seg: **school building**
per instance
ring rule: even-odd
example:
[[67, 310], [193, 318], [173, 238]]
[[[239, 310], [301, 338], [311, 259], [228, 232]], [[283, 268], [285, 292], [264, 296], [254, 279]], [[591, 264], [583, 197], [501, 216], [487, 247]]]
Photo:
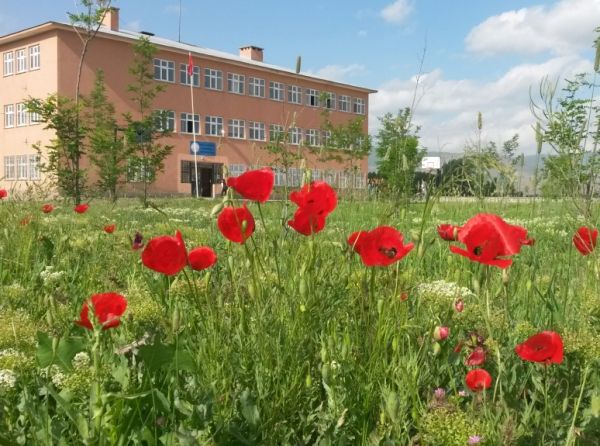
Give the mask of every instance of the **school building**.
[[[356, 161], [322, 161], [305, 146], [318, 147], [324, 145], [330, 135], [322, 129], [322, 110], [327, 109], [330, 121], [336, 126], [362, 116], [365, 136], [368, 130], [368, 97], [374, 90], [319, 78], [265, 63], [263, 49], [255, 46], [243, 46], [236, 55], [161, 38], [147, 32], [134, 32], [120, 29], [118, 8], [110, 8], [97, 35], [91, 42], [83, 65], [80, 91], [85, 95], [92, 91], [96, 70], [103, 69], [108, 98], [114, 104], [118, 120], [127, 111], [136, 118], [136, 108], [126, 87], [134, 81], [128, 70], [133, 61], [133, 45], [144, 35], [158, 48], [153, 62], [154, 80], [167, 88], [157, 96], [152, 108], [166, 112], [166, 124], [172, 133], [160, 142], [174, 147], [151, 188], [153, 194], [194, 194], [196, 185], [194, 181], [197, 166], [199, 194], [203, 196], [212, 196], [223, 175], [223, 165], [234, 176], [254, 167], [273, 166], [276, 172], [276, 185], [298, 185], [302, 176], [298, 165], [288, 170], [286, 179], [283, 170], [274, 165], [275, 156], [264, 148], [285, 131], [289, 150], [302, 154], [315, 179], [324, 179], [339, 188], [362, 188], [366, 186], [367, 158]], [[71, 24], [48, 22], [0, 37], [0, 53], [2, 57], [2, 75], [0, 81], [0, 187], [17, 191], [29, 186], [44, 183], [46, 179], [40, 168], [44, 155], [40, 158], [32, 145], [38, 143], [44, 146], [54, 135], [39, 122], [39, 116], [28, 112], [23, 101], [29, 97], [44, 98], [53, 93], [74, 98], [81, 41]], [[140, 176], [131, 171], [121, 189], [127, 194], [139, 191]], [[188, 74], [189, 53], [192, 59], [193, 75]], [[95, 177], [90, 169], [90, 182]]]

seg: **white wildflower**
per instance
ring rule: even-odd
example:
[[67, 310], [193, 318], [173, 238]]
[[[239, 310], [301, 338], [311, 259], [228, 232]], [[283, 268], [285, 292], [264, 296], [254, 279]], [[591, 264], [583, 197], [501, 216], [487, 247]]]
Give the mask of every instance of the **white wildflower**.
[[0, 389], [3, 390], [7, 390], [15, 387], [16, 383], [16, 376], [14, 372], [10, 370], [5, 369], [1, 369], [3, 370], [0, 370]]
[[89, 367], [91, 362], [90, 359], [89, 355], [85, 352], [78, 352], [74, 357], [72, 361], [72, 364], [75, 369], [84, 369]]

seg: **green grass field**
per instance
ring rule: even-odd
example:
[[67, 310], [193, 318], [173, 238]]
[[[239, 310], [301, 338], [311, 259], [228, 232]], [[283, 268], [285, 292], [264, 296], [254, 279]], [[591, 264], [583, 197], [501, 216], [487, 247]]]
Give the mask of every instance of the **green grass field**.
[[[287, 202], [269, 203], [249, 206], [257, 221], [256, 232], [244, 245], [230, 243], [220, 235], [210, 209], [218, 202], [179, 199], [156, 201], [156, 208], [142, 209], [136, 201], [121, 201], [115, 206], [94, 200], [86, 214], [75, 214], [69, 204], [60, 205], [50, 214], [41, 213], [41, 203], [0, 201], [0, 445], [168, 445], [222, 444], [323, 445], [600, 445], [600, 265], [597, 251], [584, 258], [572, 245], [572, 236], [579, 226], [597, 224], [577, 217], [567, 202], [456, 202], [412, 205], [401, 208], [382, 202], [342, 201], [328, 219], [324, 231], [306, 238], [283, 225], [295, 208]], [[511, 223], [526, 226], [536, 245], [523, 247], [506, 273], [453, 254], [436, 233], [438, 223], [460, 224], [483, 211], [496, 213]], [[181, 231], [188, 249], [205, 244], [217, 251], [218, 263], [202, 273], [187, 268], [172, 278], [143, 267], [139, 251], [131, 250], [131, 240], [138, 230], [146, 242], [153, 237]], [[387, 267], [366, 268], [345, 241], [351, 232], [371, 229], [382, 224], [394, 226], [418, 246], [402, 260]], [[122, 293], [129, 302], [119, 327], [96, 333], [75, 324], [83, 304], [92, 294], [112, 291]], [[565, 354], [562, 364], [544, 365], [522, 361], [513, 351], [516, 345], [544, 329], [556, 331], [563, 338]], [[455, 353], [458, 344], [480, 343], [487, 353], [483, 367], [494, 378], [490, 389], [474, 393], [465, 384], [467, 348]], [[449, 337], [436, 343], [432, 333], [437, 326], [449, 326]], [[103, 232], [104, 224], [117, 224], [113, 235]], [[456, 299], [464, 300], [464, 312], [455, 311]]]

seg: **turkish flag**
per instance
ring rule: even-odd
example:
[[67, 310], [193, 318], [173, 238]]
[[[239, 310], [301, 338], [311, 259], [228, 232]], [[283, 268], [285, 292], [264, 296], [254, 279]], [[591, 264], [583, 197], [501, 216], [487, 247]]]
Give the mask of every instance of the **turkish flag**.
[[188, 53], [188, 68], [187, 73], [188, 71], [188, 76], [191, 78], [193, 74], [194, 68], [191, 53]]

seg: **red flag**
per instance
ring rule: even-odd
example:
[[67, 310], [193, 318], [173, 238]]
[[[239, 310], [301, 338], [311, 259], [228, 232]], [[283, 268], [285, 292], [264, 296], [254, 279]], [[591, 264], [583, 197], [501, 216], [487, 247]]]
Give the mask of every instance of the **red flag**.
[[[194, 69], [191, 53], [188, 53], [188, 69], [187, 71], [190, 78], [192, 77]], [[191, 78], [190, 80], [191, 83]]]

